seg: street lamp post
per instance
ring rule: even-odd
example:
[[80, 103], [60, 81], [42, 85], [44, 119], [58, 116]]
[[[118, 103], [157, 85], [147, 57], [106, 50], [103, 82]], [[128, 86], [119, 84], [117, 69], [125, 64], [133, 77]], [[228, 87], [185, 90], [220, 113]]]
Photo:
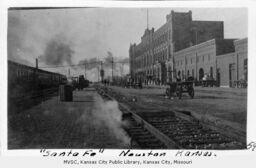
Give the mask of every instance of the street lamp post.
[[198, 60], [197, 55], [197, 51], [198, 37], [198, 29], [195, 27], [194, 26], [191, 30], [195, 32], [195, 56], [196, 60], [195, 61], [195, 65], [196, 79], [197, 80], [198, 76], [197, 73], [198, 75], [197, 71], [198, 67], [197, 62]]
[[114, 59], [112, 55], [112, 62], [111, 60], [112, 66], [112, 83], [113, 81], [113, 69]]
[[196, 54], [196, 81], [197, 79], [197, 73], [198, 75], [197, 70], [197, 60], [198, 62], [197, 53], [197, 46], [198, 40], [197, 42], [198, 38], [197, 40], [198, 36], [198, 32], [196, 28], [195, 30], [196, 36], [196, 44], [195, 48]]

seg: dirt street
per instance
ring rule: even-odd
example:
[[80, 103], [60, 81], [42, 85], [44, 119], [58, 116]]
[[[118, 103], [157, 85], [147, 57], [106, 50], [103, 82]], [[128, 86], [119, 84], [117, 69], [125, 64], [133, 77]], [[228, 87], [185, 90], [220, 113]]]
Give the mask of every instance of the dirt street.
[[218, 88], [211, 88], [195, 87], [195, 95], [194, 100], [190, 98], [187, 93], [184, 93], [182, 99], [180, 100], [176, 97], [172, 100], [165, 97], [165, 87], [149, 87], [141, 89], [134, 89], [118, 87], [112, 86], [111, 88], [115, 91], [127, 97], [136, 97], [137, 101], [135, 104], [137, 106], [144, 109], [169, 110], [182, 110], [189, 111], [195, 116], [202, 119], [211, 121], [222, 124], [223, 126], [227, 126], [238, 132], [245, 134], [246, 130], [247, 104], [247, 89]]

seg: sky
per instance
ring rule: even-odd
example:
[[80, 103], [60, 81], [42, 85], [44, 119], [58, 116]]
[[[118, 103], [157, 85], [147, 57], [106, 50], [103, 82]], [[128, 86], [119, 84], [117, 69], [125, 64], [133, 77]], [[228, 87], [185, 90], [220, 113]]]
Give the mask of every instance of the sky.
[[[21, 63], [34, 66], [36, 57], [39, 59], [39, 67], [51, 67], [55, 65], [66, 65], [82, 63], [86, 62], [91, 63], [96, 60], [104, 60], [108, 57], [113, 56], [115, 60], [121, 62], [126, 61], [129, 56], [128, 50], [131, 43], [139, 43], [147, 25], [147, 13], [145, 8], [67, 8], [65, 9], [52, 9], [30, 10], [9, 10], [8, 15], [8, 59]], [[187, 12], [192, 10], [192, 20], [209, 20], [224, 21], [224, 38], [242, 38], [247, 37], [247, 12], [246, 8], [161, 8], [149, 8], [149, 28], [158, 28], [166, 22], [166, 16], [172, 10], [180, 12]], [[88, 78], [94, 79], [97, 78], [97, 69], [94, 67], [88, 67], [87, 72]], [[120, 74], [128, 72], [128, 63], [117, 65], [115, 70]], [[82, 68], [76, 67], [71, 68], [71, 75], [75, 75], [85, 72]], [[68, 68], [45, 68], [50, 71], [54, 71], [66, 74]]]

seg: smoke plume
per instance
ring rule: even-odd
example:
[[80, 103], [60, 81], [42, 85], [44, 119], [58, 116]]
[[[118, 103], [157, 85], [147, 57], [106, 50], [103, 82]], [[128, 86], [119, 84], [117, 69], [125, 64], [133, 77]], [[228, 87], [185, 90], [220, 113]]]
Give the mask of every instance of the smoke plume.
[[95, 57], [93, 58], [80, 60], [78, 64], [82, 66], [78, 66], [83, 69], [86, 68], [88, 70], [94, 69], [99, 67], [102, 61], [102, 63], [103, 67], [108, 69], [111, 68], [112, 68], [112, 60], [113, 62], [113, 68], [119, 67], [118, 66], [118, 64], [120, 64], [124, 65], [129, 64], [129, 58], [124, 58], [114, 57], [112, 53], [109, 51], [107, 51], [107, 55], [103, 60], [99, 60]]
[[[82, 70], [86, 69], [87, 71], [87, 78], [92, 81], [96, 81], [100, 78], [97, 76], [99, 76], [98, 72], [101, 66], [105, 72], [105, 77], [108, 77], [112, 75], [112, 58], [113, 60], [113, 66], [114, 76], [121, 76], [125, 75], [129, 73], [129, 58], [126, 57], [126, 58], [115, 57], [110, 51], [107, 51], [106, 56], [104, 59], [99, 59], [95, 57], [93, 58], [80, 60], [78, 64], [80, 66], [72, 68], [75, 70]], [[102, 66], [101, 65], [102, 62]]]
[[78, 64], [82, 66], [79, 67], [84, 69], [85, 68], [88, 70], [90, 70], [97, 67], [99, 64], [97, 58], [90, 58], [92, 59], [88, 59], [80, 60]]
[[40, 61], [42, 61], [46, 63], [48, 65], [62, 65], [66, 63], [66, 64], [71, 65], [72, 63], [72, 56], [74, 53], [74, 52], [67, 40], [66, 41], [63, 35], [59, 34], [48, 42], [46, 45], [46, 50], [45, 48], [44, 54], [39, 57]]

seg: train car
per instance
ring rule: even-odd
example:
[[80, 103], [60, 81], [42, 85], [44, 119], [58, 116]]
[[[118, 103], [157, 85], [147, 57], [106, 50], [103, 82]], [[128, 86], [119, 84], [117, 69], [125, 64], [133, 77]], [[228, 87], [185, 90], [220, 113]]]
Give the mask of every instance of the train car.
[[79, 75], [78, 80], [77, 86], [78, 90], [82, 90], [87, 87], [89, 86], [89, 80], [85, 79], [84, 76], [85, 75]]
[[52, 88], [57, 87], [61, 84], [62, 84], [66, 82], [66, 76], [56, 73], [43, 70], [39, 69], [29, 66], [21, 64], [8, 60], [8, 92], [14, 96], [13, 94], [27, 93], [28, 92]]

